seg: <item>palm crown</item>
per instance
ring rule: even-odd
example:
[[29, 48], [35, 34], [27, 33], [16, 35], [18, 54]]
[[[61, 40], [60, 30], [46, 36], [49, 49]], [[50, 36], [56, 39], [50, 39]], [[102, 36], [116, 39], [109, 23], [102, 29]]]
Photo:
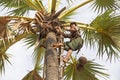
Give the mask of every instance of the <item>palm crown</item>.
[[[116, 12], [120, 13], [119, 12], [118, 10], [120, 6], [118, 6], [119, 0], [87, 0], [78, 4], [74, 6], [72, 6], [73, 3], [78, 1], [74, 0], [45, 0], [15, 0], [17, 1], [11, 0], [0, 0], [0, 5], [4, 6], [4, 8], [9, 8], [10, 10], [7, 16], [0, 16], [0, 70], [1, 72], [5, 70], [5, 62], [7, 61], [10, 63], [8, 54], [6, 54], [7, 49], [12, 45], [24, 38], [26, 38], [24, 40], [28, 46], [29, 47], [36, 45], [35, 46], [34, 52], [35, 66], [33, 70], [22, 79], [25, 80], [42, 80], [37, 71], [41, 69], [38, 68], [42, 66], [40, 66], [40, 61], [42, 60], [44, 56], [45, 50], [41, 44], [42, 43], [43, 43], [47, 33], [51, 30], [54, 31], [54, 23], [59, 23], [59, 25], [63, 27], [68, 26], [68, 24], [72, 22], [72, 19], [69, 18], [74, 15], [77, 15], [73, 13], [78, 9], [87, 4], [90, 4], [92, 9], [97, 12], [102, 14], [99, 15], [89, 24], [78, 22], [76, 22], [81, 30], [82, 32], [82, 36], [87, 47], [88, 46], [93, 47], [97, 46], [98, 47], [97, 51], [97, 55], [100, 57], [104, 55], [105, 54], [107, 55], [107, 59], [112, 60], [113, 56], [115, 59], [119, 58], [120, 46], [119, 47], [120, 37], [120, 15], [115, 13]], [[95, 75], [95, 74], [102, 75], [106, 77], [108, 77], [108, 75], [98, 70], [105, 69], [100, 67], [102, 66], [98, 64], [88, 60], [86, 64], [82, 67], [81, 66], [80, 72], [76, 67], [77, 64], [81, 64], [73, 57], [70, 59], [72, 60], [67, 66], [65, 69], [65, 79], [68, 80], [72, 79], [73, 80], [98, 80], [98, 79]], [[30, 11], [36, 11], [35, 16], [35, 18], [24, 17], [27, 13], [28, 15]], [[67, 6], [63, 6], [61, 3], [62, 1], [66, 1]], [[48, 28], [47, 32], [46, 28]], [[60, 6], [62, 5], [63, 7]]]

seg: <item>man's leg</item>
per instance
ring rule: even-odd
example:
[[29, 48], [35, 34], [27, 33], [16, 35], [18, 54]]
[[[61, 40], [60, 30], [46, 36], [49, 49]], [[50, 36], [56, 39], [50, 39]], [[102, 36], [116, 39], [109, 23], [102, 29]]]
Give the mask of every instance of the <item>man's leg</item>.
[[63, 60], [64, 62], [68, 62], [69, 59], [72, 53], [72, 52], [71, 48], [70, 51], [69, 49], [64, 59]]

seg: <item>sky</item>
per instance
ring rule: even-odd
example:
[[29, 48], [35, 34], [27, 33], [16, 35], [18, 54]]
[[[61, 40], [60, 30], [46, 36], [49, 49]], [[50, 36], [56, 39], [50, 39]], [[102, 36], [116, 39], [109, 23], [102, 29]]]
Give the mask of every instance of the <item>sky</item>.
[[[21, 42], [18, 42], [14, 45], [10, 47], [10, 49], [6, 52], [13, 55], [10, 57], [11, 65], [7, 63], [6, 64], [5, 66], [6, 70], [4, 74], [0, 75], [0, 80], [21, 80], [25, 75], [26, 74], [33, 69], [34, 61], [33, 63], [32, 56], [33, 48], [28, 49], [23, 42], [24, 41], [19, 41]], [[109, 69], [108, 70], [107, 72], [111, 75], [109, 79], [107, 80], [120, 80], [120, 75], [119, 77], [120, 69], [120, 65], [119, 61], [114, 62], [113, 60], [110, 64], [110, 62], [105, 60], [106, 59], [99, 59], [95, 54], [96, 50], [91, 50], [87, 48], [84, 46], [83, 46], [79, 54], [83, 54], [83, 56], [87, 57], [89, 60], [94, 59], [95, 59], [95, 62], [102, 64], [100, 65], [105, 65], [105, 68]], [[74, 16], [75, 20], [79, 21], [80, 22], [89, 23], [94, 19], [97, 14], [98, 13], [95, 13], [89, 9], [88, 5], [86, 6], [85, 6], [78, 10], [77, 12], [79, 12], [79, 15]], [[0, 9], [0, 16], [5, 15], [6, 11], [7, 10], [5, 10], [1, 12], [2, 8], [1, 6]], [[31, 15], [29, 16], [34, 16], [31, 12]], [[75, 54], [74, 52], [73, 55]], [[80, 0], [82, 1], [84, 0]], [[100, 80], [102, 80], [101, 78]]]

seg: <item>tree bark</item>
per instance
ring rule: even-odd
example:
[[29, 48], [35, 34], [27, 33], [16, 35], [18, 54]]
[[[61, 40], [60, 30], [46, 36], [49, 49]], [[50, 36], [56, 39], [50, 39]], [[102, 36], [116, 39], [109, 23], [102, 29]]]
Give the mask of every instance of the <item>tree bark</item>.
[[53, 48], [52, 45], [57, 42], [55, 33], [54, 32], [50, 32], [47, 34], [46, 41], [46, 51], [45, 58], [46, 70], [45, 75], [46, 73], [45, 78], [45, 80], [59, 80], [59, 71], [58, 58], [58, 54], [56, 50], [56, 49]]

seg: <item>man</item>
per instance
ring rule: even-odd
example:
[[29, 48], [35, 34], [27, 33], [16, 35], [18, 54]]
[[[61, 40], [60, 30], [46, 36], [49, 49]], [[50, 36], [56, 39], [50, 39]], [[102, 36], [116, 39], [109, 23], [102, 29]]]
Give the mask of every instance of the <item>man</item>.
[[64, 62], [68, 62], [69, 59], [73, 51], [80, 50], [82, 48], [83, 44], [83, 40], [80, 35], [79, 31], [77, 27], [77, 24], [74, 22], [73, 21], [70, 25], [70, 28], [69, 29], [65, 28], [65, 30], [70, 32], [70, 34], [63, 34], [63, 33], [61, 29], [59, 28], [58, 27], [58, 31], [62, 33], [66, 39], [67, 38], [70, 38], [70, 41], [64, 42], [64, 44], [62, 43], [58, 43], [52, 46], [57, 47], [64, 45], [62, 46], [64, 46], [64, 50], [68, 51], [67, 52], [67, 53], [64, 59], [63, 60]]

